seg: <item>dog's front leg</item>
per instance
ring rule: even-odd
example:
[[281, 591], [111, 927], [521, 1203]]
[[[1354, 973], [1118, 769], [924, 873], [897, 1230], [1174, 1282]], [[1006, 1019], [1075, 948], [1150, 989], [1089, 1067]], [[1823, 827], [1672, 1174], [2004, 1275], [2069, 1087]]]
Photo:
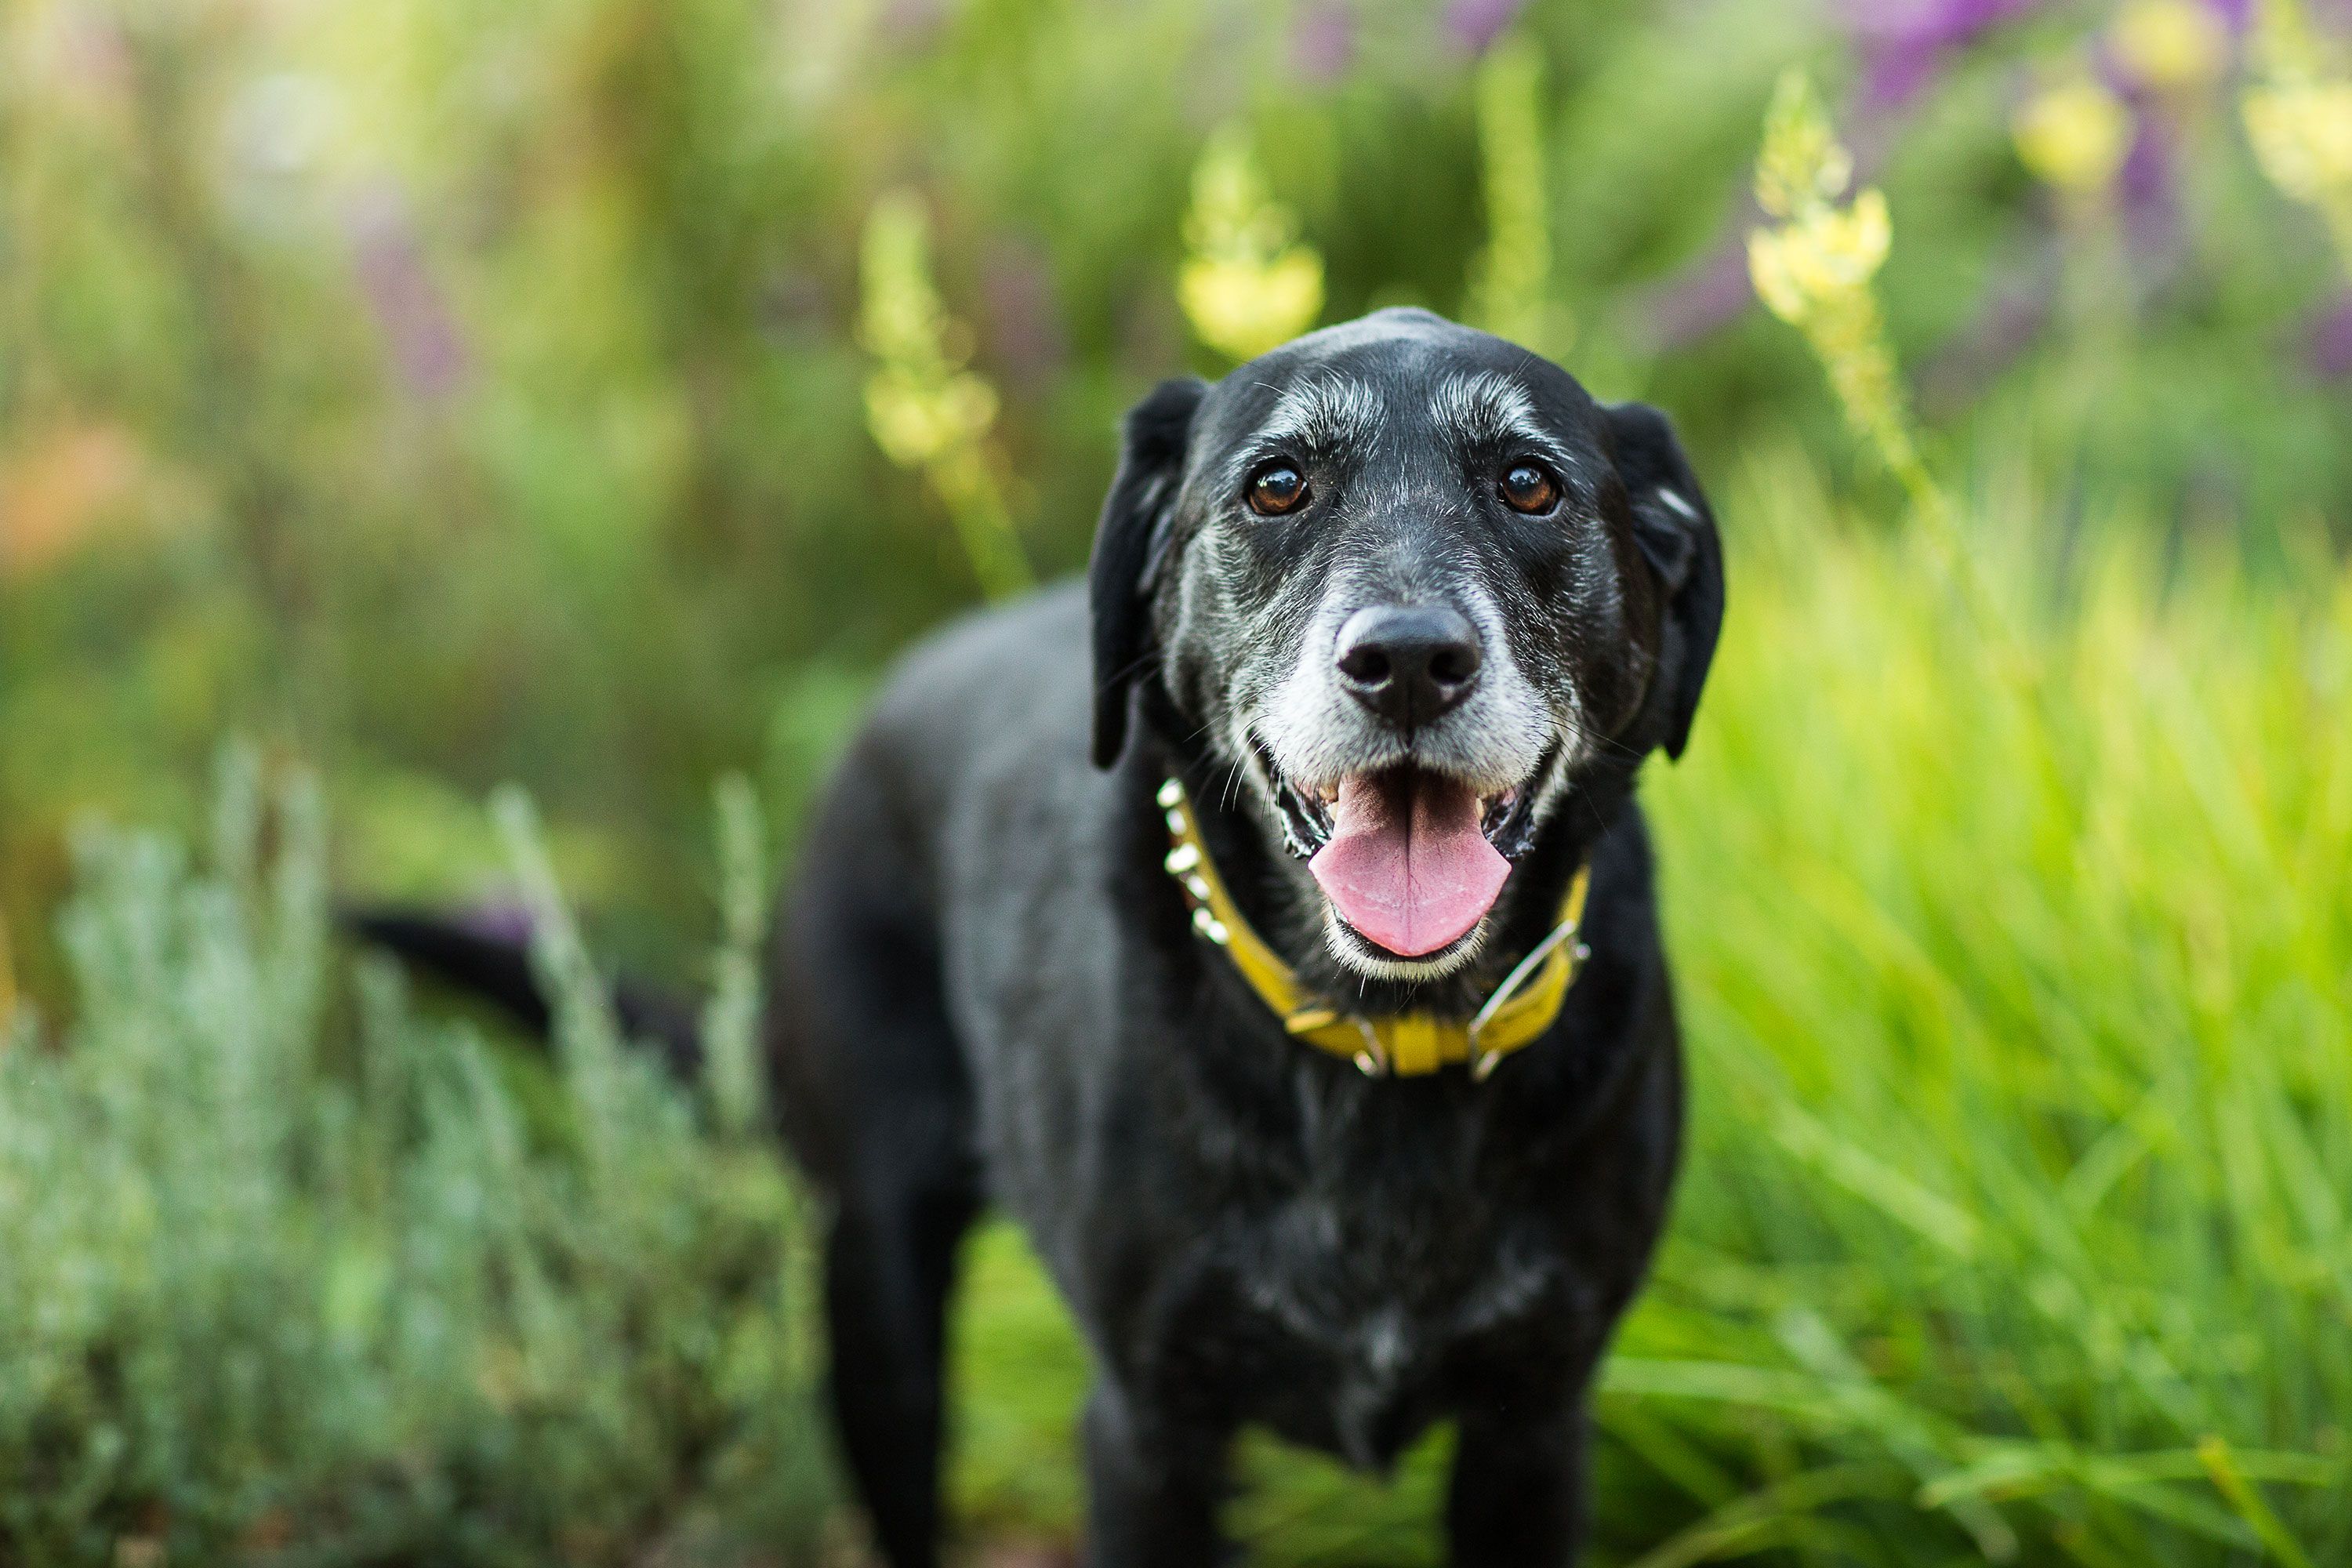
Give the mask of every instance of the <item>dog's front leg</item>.
[[1211, 1568], [1226, 1560], [1229, 1550], [1218, 1528], [1218, 1510], [1225, 1491], [1229, 1431], [1199, 1423], [1174, 1422], [1143, 1411], [1108, 1379], [1097, 1381], [1085, 1411], [1084, 1436], [1088, 1496], [1087, 1568]]
[[1453, 1568], [1567, 1568], [1578, 1559], [1585, 1527], [1585, 1424], [1581, 1412], [1571, 1407], [1527, 1418], [1490, 1415], [1464, 1417], [1460, 1424], [1447, 1514]]

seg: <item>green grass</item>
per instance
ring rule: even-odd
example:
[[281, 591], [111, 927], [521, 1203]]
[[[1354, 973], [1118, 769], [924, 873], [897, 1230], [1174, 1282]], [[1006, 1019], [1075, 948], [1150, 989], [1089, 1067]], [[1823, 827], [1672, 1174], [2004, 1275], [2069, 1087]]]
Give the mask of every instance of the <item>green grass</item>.
[[[2059, 510], [2019, 480], [1997, 487], [1968, 544], [2002, 605], [1997, 627], [1955, 615], [1914, 542], [1861, 540], [1790, 465], [1758, 475], [1730, 513], [1749, 531], [1729, 641], [1689, 771], [1657, 782], [1670, 913], [1695, 1058], [1697, 1138], [1666, 1263], [1611, 1373], [1603, 1421], [1635, 1447], [1655, 1426], [1695, 1440], [1711, 1468], [1650, 1468], [1737, 1539], [1812, 1542], [1860, 1562], [1927, 1562], [1937, 1551], [2108, 1563], [2343, 1560], [2352, 1550], [2348, 1198], [2352, 1198], [2352, 911], [2342, 876], [2352, 848], [2352, 576], [2316, 542], [2283, 541], [2292, 571], [2252, 578], [2197, 541], [2168, 587], [2152, 531], [2095, 519], [2059, 571], [2059, 542], [2033, 535]], [[1856, 1495], [1827, 1512], [1741, 1502], [1757, 1483]]]
[[[1655, 1568], [1736, 1557], [1835, 1564], [2340, 1563], [2352, 1553], [2352, 575], [2315, 545], [2292, 572], [2252, 576], [2212, 550], [2168, 581], [2146, 531], [2091, 525], [2060, 571], [2058, 542], [2032, 533], [2050, 507], [2016, 483], [1992, 487], [1969, 539], [2000, 621], [1972, 621], [1917, 543], [1853, 521], [1799, 464], [1766, 463], [1730, 486], [1733, 610], [1691, 753], [1649, 781], [1694, 1082], [1693, 1147], [1654, 1285], [1626, 1325], [1598, 1403], [1601, 1533], [1610, 1560]], [[1074, 1342], [1013, 1237], [980, 1242], [964, 1342], [963, 1506], [975, 1521], [1050, 1531], [1069, 1519], [1063, 1445], [1081, 1374]], [[1269, 1563], [1432, 1563], [1441, 1437], [1381, 1489], [1254, 1440], [1233, 1521]]]

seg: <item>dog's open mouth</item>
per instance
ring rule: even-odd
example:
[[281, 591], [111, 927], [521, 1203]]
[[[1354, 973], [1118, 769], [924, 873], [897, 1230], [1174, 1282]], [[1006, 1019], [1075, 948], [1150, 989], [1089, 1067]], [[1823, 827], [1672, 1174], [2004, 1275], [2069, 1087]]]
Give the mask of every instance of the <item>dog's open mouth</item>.
[[1301, 785], [1275, 773], [1277, 797], [1291, 836], [1308, 857], [1308, 868], [1339, 919], [1368, 942], [1402, 958], [1423, 958], [1451, 947], [1475, 931], [1499, 895], [1511, 869], [1509, 858], [1524, 851], [1538, 773], [1521, 784], [1483, 795], [1470, 783], [1406, 763], [1321, 785]]

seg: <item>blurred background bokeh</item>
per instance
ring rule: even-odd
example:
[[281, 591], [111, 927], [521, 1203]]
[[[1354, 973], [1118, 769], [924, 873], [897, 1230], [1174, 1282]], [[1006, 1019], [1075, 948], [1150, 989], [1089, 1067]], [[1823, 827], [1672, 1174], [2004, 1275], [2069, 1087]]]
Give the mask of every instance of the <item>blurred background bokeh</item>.
[[[230, 1254], [141, 1275], [170, 1217], [82, 1235], [87, 1321], [41, 1319], [44, 1287], [0, 1288], [0, 1561], [792, 1561], [855, 1550], [800, 1418], [745, 1414], [805, 1385], [805, 1352], [744, 1348], [788, 1318], [800, 1220], [783, 1179], [629, 1078], [631, 1184], [531, 1163], [567, 1113], [520, 1056], [450, 1043], [394, 997], [358, 1006], [315, 930], [315, 889], [265, 886], [273, 860], [344, 891], [493, 910], [530, 900], [540, 842], [602, 957], [690, 987], [722, 934], [713, 781], [749, 778], [780, 864], [820, 773], [893, 650], [963, 607], [1083, 563], [1122, 410], [1161, 375], [1221, 372], [1268, 335], [1409, 302], [1503, 330], [1562, 360], [1599, 395], [1670, 409], [1724, 512], [1734, 592], [1724, 662], [1685, 770], [1657, 780], [1703, 1118], [1688, 1226], [1604, 1415], [1610, 1561], [2330, 1563], [2352, 1549], [2343, 1410], [2352, 1404], [2347, 1018], [2352, 365], [2352, 6], [2344, 0], [9, 0], [0, 10], [0, 1039], [16, 992], [18, 1054], [113, 1064], [0, 1100], [0, 1129], [58, 1142], [0, 1170], [17, 1246], [72, 1249], [22, 1217], [101, 1145], [126, 1163], [76, 1203], [133, 1209], [172, 1188], [172, 1124], [116, 1104], [134, 1058], [152, 1092], [394, 1108], [348, 1213], [315, 1196], [349, 1142], [326, 1113], [235, 1152], [264, 1209], [293, 1237], [268, 1266], [328, 1327], [278, 1345], [280, 1293], [186, 1308], [185, 1279], [236, 1276]], [[1808, 66], [1893, 238], [1864, 271], [1945, 519], [1851, 423], [1810, 343], [1751, 283], [1754, 170], [1768, 103], [1790, 65]], [[1081, 1363], [1014, 1241], [980, 1244], [960, 1490], [971, 1549], [1059, 1560], [1076, 1502], [1064, 1439]], [[1389, 1493], [1262, 1455], [1245, 1526], [1271, 1562], [1429, 1562], [1430, 1462]], [[192, 1089], [154, 1020], [237, 1006], [238, 984], [291, 1065]], [[361, 1389], [325, 1437], [277, 1409], [294, 1365]], [[477, 1303], [411, 1343], [374, 1314], [399, 1283]], [[215, 841], [200, 877], [159, 846], [89, 847], [96, 819]], [[367, 1017], [419, 1063], [413, 1094], [363, 1082]], [[449, 1052], [493, 1078], [435, 1156]], [[260, 1335], [246, 1384], [184, 1400], [241, 1335]], [[232, 966], [164, 912], [218, 897]], [[457, 1342], [473, 1358], [440, 1404], [399, 1394]], [[649, 1389], [583, 1370], [644, 1352]], [[612, 1226], [592, 1241], [549, 1217], [577, 1202]], [[449, 1457], [483, 1407], [509, 1436]], [[317, 1240], [348, 1221], [383, 1255]], [[186, 1331], [152, 1366], [125, 1347]]]
[[[867, 434], [858, 323], [858, 237], [877, 195], [911, 189], [931, 219], [940, 286], [1003, 405], [995, 432], [1021, 544], [1045, 575], [1082, 562], [1121, 409], [1159, 376], [1222, 363], [1192, 342], [1175, 291], [1192, 171], [1211, 132], [1236, 125], [1324, 262], [1326, 320], [1402, 300], [1473, 315], [1474, 263], [1489, 238], [1474, 79], [1512, 5], [823, 3], [20, 3], [7, 13], [0, 457], [0, 895], [37, 990], [56, 980], [40, 913], [63, 891], [66, 826], [86, 808], [184, 817], [217, 736], [233, 729], [326, 768], [346, 880], [386, 892], [463, 891], [484, 871], [477, 799], [499, 780], [527, 782], [551, 816], [575, 892], [656, 947], [703, 907], [692, 853], [712, 775], [749, 767], [788, 795], [880, 660], [977, 591], [938, 504]], [[1886, 303], [1936, 429], [2043, 444], [2067, 509], [2129, 500], [2168, 534], [2299, 510], [2341, 514], [2352, 477], [2352, 299], [2324, 226], [2261, 178], [2239, 122], [2243, 6], [2143, 8], [2183, 35], [2132, 51], [2107, 5], [1866, 0], [1845, 5], [1688, 3], [1542, 5], [1517, 24], [1542, 49], [1540, 200], [1559, 352], [1604, 396], [1645, 396], [1673, 409], [1711, 473], [1762, 431], [1834, 457], [1835, 416], [1797, 339], [1752, 305], [1743, 251], [1748, 167], [1769, 86], [1790, 59], [1820, 56], [1851, 81], [1846, 132], [1903, 220]], [[2087, 196], [2036, 180], [2011, 132], [2031, 96], [2080, 81], [2114, 95], [2129, 145]]]

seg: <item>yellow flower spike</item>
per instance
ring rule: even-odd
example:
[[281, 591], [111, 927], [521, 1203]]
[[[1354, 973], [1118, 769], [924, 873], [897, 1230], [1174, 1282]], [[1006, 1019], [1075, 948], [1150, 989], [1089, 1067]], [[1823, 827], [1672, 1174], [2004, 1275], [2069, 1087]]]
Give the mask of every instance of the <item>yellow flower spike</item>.
[[1779, 318], [1799, 328], [1821, 362], [1849, 423], [1912, 493], [1923, 514], [1945, 518], [1941, 494], [1919, 457], [1898, 370], [1872, 283], [1892, 249], [1892, 217], [1883, 192], [1866, 187], [1839, 205], [1853, 179], [1853, 157], [1839, 140], [1809, 81], [1800, 70], [1783, 76], [1769, 110], [1755, 175], [1759, 204], [1780, 221], [1750, 234], [1748, 248], [1750, 277], [1762, 301]]
[[879, 198], [869, 215], [861, 247], [859, 340], [877, 362], [864, 388], [868, 429], [884, 455], [897, 466], [922, 473], [949, 512], [975, 574], [990, 597], [1019, 593], [1034, 580], [1018, 544], [986, 439], [1000, 407], [995, 390], [965, 367], [969, 332], [948, 313], [931, 276], [929, 223], [918, 198], [897, 191]]
[[895, 191], [879, 197], [869, 215], [861, 247], [861, 295], [860, 336], [864, 346], [886, 364], [934, 366], [943, 363], [950, 320], [930, 276], [929, 226], [921, 203], [910, 192]]
[[1798, 71], [1783, 77], [1769, 111], [1755, 183], [1759, 205], [1783, 222], [1750, 237], [1750, 271], [1759, 295], [1775, 314], [1798, 326], [1871, 282], [1891, 247], [1891, 221], [1884, 195], [1873, 187], [1863, 190], [1845, 207], [1834, 205], [1852, 181], [1852, 154], [1839, 142], [1807, 79]]
[[1748, 237], [1749, 273], [1759, 297], [1774, 315], [1792, 325], [1802, 326], [1809, 312], [1810, 297], [1797, 277], [1797, 266], [1790, 254], [1792, 237], [1778, 230], [1761, 227]]
[[2259, 75], [2243, 98], [2242, 111], [2251, 144], [2263, 173], [2288, 196], [2314, 208], [2326, 222], [2347, 277], [2352, 277], [2352, 79], [2329, 72], [2300, 6], [2292, 0], [2265, 0], [2253, 51]]
[[1516, 31], [1489, 49], [1476, 74], [1476, 117], [1488, 238], [1472, 266], [1467, 316], [1477, 326], [1549, 356], [1562, 356], [1575, 339], [1574, 315], [1551, 297], [1553, 266], [1542, 54], [1531, 39]]
[[1772, 216], [1790, 219], [1843, 195], [1853, 174], [1852, 154], [1838, 140], [1808, 76], [1800, 68], [1791, 68], [1780, 79], [1767, 115], [1764, 142], [1757, 165], [1755, 189], [1759, 205]]
[[2096, 196], [2110, 188], [2128, 155], [2134, 133], [2132, 111], [2113, 91], [2088, 75], [2081, 75], [2040, 91], [2020, 109], [2012, 123], [2012, 134], [2021, 160], [2038, 178], [2072, 198]]
[[2315, 205], [2352, 190], [2352, 81], [2305, 81], [2262, 88], [2248, 93], [2244, 110], [2250, 138], [2264, 173], [2289, 195]]
[[2116, 60], [2134, 79], [2162, 91], [2179, 92], [2208, 85], [2224, 75], [2231, 60], [2228, 31], [2211, 5], [2195, 0], [2130, 0], [2118, 15], [2107, 37]]
[[998, 402], [993, 389], [976, 376], [963, 373], [942, 379], [919, 377], [901, 368], [884, 368], [868, 379], [866, 396], [869, 428], [887, 457], [900, 467], [918, 470], [940, 461], [959, 447], [979, 443], [993, 422]]
[[1891, 249], [1891, 217], [1884, 194], [1874, 187], [1860, 192], [1848, 208], [1823, 212], [1809, 226], [1814, 237], [1814, 248], [1830, 289], [1860, 288], [1874, 279]]
[[2301, 79], [2319, 75], [2321, 64], [2317, 44], [2300, 0], [2262, 0], [2255, 9], [2255, 22], [2250, 52], [2261, 76], [2271, 80]]
[[1950, 503], [1922, 457], [1904, 384], [1874, 284], [1892, 248], [1892, 212], [1881, 191], [1866, 187], [1841, 205], [1853, 179], [1853, 162], [1801, 70], [1782, 77], [1769, 110], [1756, 171], [1757, 200], [1776, 221], [1750, 233], [1748, 247], [1750, 275], [1759, 297], [1773, 314], [1799, 329], [1822, 367], [1849, 426], [1904, 487], [1942, 565], [1969, 611], [2012, 675], [2022, 680], [2022, 666], [1970, 557], [1959, 548], [1958, 528]]
[[1324, 270], [1320, 254], [1297, 239], [1296, 216], [1270, 196], [1242, 132], [1230, 127], [1212, 138], [1194, 171], [1192, 206], [1183, 226], [1189, 254], [1178, 279], [1178, 300], [1195, 333], [1206, 345], [1236, 361], [1253, 358], [1306, 331], [1320, 314], [1324, 298]]

